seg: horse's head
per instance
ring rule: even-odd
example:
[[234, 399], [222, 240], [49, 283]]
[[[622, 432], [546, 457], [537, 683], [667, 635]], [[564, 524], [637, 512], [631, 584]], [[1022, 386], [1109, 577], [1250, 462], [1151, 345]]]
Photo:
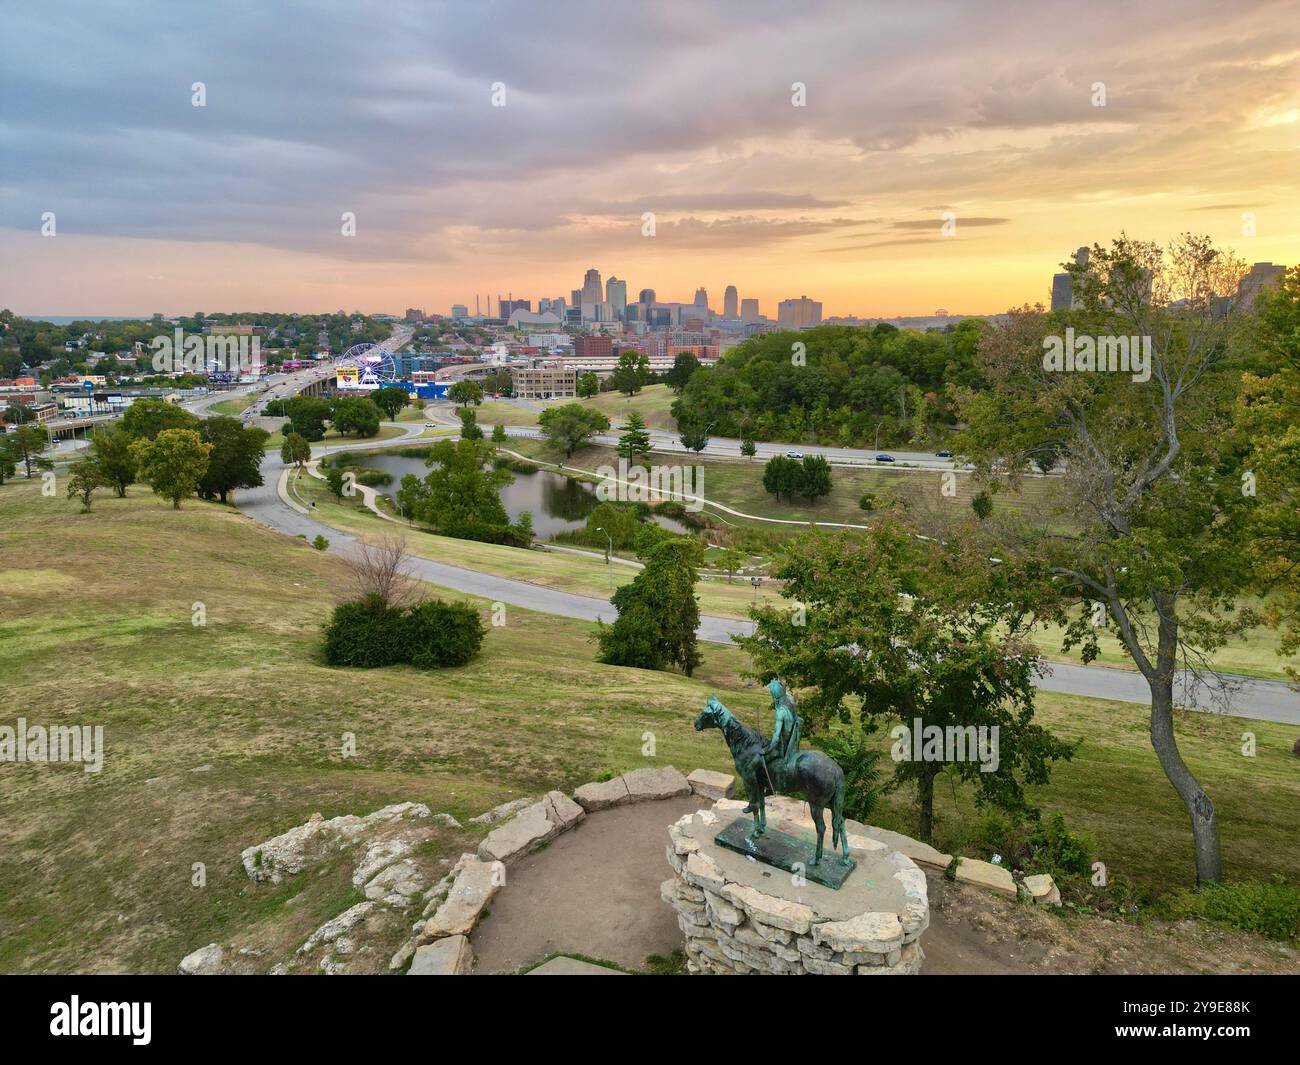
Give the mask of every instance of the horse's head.
[[721, 726], [722, 716], [726, 711], [725, 706], [714, 696], [710, 696], [704, 707], [694, 721], [695, 731], [701, 731], [708, 728]]

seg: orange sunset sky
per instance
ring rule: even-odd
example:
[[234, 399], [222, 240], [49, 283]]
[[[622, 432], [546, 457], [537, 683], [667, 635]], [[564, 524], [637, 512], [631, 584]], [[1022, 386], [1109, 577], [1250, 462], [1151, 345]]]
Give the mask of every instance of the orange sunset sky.
[[[823, 302], [826, 316], [993, 312], [1047, 298], [1051, 275], [1073, 247], [1119, 234], [1162, 240], [1184, 230], [1205, 232], [1249, 261], [1300, 262], [1300, 3], [1018, 4], [394, 4], [381, 19], [343, 4], [176, 10], [172, 6], [75, 4], [10, 11], [0, 74], [0, 304], [23, 314], [119, 315], [254, 310], [440, 311], [479, 295], [568, 296], [588, 268], [688, 303], [702, 284], [719, 311], [727, 283], [775, 318], [776, 300], [806, 294]], [[356, 214], [356, 237], [340, 234], [342, 212]], [[203, 82], [207, 106], [192, 106], [193, 83]], [[941, 235], [944, 211], [956, 216], [956, 235]], [[655, 214], [655, 236], [641, 235], [644, 212]], [[56, 236], [41, 235], [44, 213], [54, 213]]]

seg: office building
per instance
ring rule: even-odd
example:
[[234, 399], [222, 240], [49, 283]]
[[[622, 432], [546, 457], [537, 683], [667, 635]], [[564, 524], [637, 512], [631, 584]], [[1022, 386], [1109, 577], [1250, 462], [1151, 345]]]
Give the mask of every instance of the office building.
[[733, 285], [728, 285], [725, 290], [724, 294], [723, 317], [729, 319], [734, 319], [738, 318], [738, 293], [737, 288]]
[[760, 321], [759, 301], [756, 299], [744, 299], [741, 303], [740, 314], [740, 318], [743, 324], [754, 324]]
[[822, 318], [822, 304], [805, 296], [795, 299], [789, 299], [778, 303], [778, 324], [784, 328], [798, 329], [811, 327], [820, 323]]
[[518, 398], [534, 399], [576, 398], [576, 388], [577, 374], [573, 368], [560, 366], [543, 366], [539, 367], [514, 369], [512, 373], [513, 395]]

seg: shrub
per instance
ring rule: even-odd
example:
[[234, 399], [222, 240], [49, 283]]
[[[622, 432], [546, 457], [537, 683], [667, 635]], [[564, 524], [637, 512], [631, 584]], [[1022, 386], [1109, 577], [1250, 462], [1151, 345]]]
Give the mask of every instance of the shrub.
[[370, 595], [336, 606], [324, 634], [324, 658], [329, 665], [362, 668], [373, 668], [406, 663], [425, 670], [466, 664], [478, 653], [486, 631], [476, 610], [465, 604], [428, 600], [407, 609], [386, 605], [379, 595]]
[[329, 545], [329, 540], [322, 535], [318, 534], [312, 542], [312, 546], [319, 551], [323, 551], [327, 549]]
[[1046, 825], [1042, 826], [1029, 837], [1030, 855], [1025, 866], [1027, 872], [1049, 872], [1058, 877], [1085, 877], [1090, 874], [1095, 852], [1095, 841], [1087, 833], [1074, 833], [1067, 830], [1063, 815], [1055, 811], [1048, 819]]
[[467, 664], [478, 652], [486, 632], [477, 610], [466, 604], [429, 600], [419, 604], [408, 611], [402, 621], [402, 649], [404, 660], [419, 668], [442, 668]]
[[334, 666], [373, 668], [396, 664], [402, 660], [402, 610], [385, 605], [380, 597], [371, 595], [358, 600], [343, 603], [337, 606], [325, 628], [324, 656], [327, 663]]
[[1241, 882], [1203, 887], [1198, 890], [1187, 890], [1160, 900], [1158, 908], [1163, 915], [1173, 919], [1195, 916], [1212, 923], [1242, 930], [1253, 931], [1275, 940], [1300, 944], [1300, 888], [1282, 883]]
[[880, 792], [880, 778], [879, 762], [882, 752], [869, 746], [866, 734], [859, 730], [846, 730], [827, 733], [817, 738], [822, 750], [840, 766], [845, 776], [844, 816], [865, 823], [875, 808]]

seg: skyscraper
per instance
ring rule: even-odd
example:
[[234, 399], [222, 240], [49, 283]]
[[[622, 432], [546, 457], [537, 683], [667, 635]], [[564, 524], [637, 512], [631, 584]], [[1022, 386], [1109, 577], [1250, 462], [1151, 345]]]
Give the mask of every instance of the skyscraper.
[[615, 320], [622, 320], [625, 316], [627, 304], [627, 284], [625, 280], [621, 280], [611, 275], [606, 286], [606, 301], [613, 308], [613, 316]]
[[724, 295], [723, 317], [729, 319], [736, 319], [738, 316], [738, 293], [737, 288], [733, 285], [728, 285], [725, 290]]
[[582, 316], [584, 320], [595, 320], [597, 307], [603, 300], [602, 282], [600, 272], [594, 268], [589, 268], [585, 274], [581, 297]]
[[[1071, 274], [1062, 272], [1052, 275], [1051, 310], [1071, 309], [1077, 305], [1073, 292], [1073, 278]], [[1087, 266], [1089, 259], [1089, 250], [1087, 246], [1080, 246], [1076, 251], [1074, 257], [1076, 264], [1083, 267]]]
[[822, 306], [820, 302], [812, 300], [805, 296], [782, 301], [778, 305], [778, 324], [787, 328], [805, 328], [819, 324], [822, 317]]
[[638, 302], [642, 304], [652, 304], [656, 302], [656, 294], [654, 289], [650, 288], [640, 290]]
[[747, 298], [741, 302], [741, 311], [740, 315], [742, 323], [747, 324], [759, 323], [760, 319], [759, 300]]
[[709, 307], [707, 292], [705, 288], [701, 285], [696, 291], [694, 298], [694, 306], [704, 308]]

